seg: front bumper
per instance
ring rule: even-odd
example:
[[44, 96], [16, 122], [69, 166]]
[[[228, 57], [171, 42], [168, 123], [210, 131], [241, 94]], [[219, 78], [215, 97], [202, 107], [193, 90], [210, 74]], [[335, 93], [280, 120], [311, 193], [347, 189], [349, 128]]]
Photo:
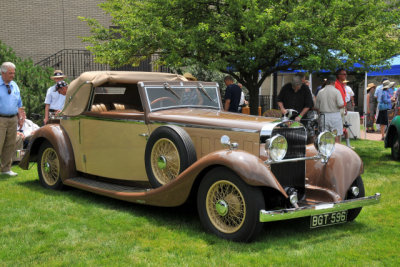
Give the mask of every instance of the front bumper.
[[332, 203], [326, 203], [314, 205], [304, 206], [303, 207], [286, 209], [268, 211], [264, 210], [260, 210], [260, 222], [265, 222], [278, 221], [310, 216], [322, 214], [331, 212], [342, 211], [361, 207], [375, 204], [379, 203], [381, 197], [380, 193], [377, 193], [373, 196], [371, 196], [353, 199]]

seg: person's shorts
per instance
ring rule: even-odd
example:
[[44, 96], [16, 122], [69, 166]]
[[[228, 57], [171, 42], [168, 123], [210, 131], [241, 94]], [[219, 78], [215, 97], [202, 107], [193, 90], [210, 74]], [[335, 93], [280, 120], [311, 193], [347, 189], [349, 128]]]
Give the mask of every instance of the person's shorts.
[[332, 113], [325, 113], [321, 116], [320, 116], [322, 119], [321, 123], [324, 125], [324, 129], [322, 130], [329, 131], [337, 130], [338, 135], [342, 135], [343, 133], [343, 124], [342, 117], [340, 112], [336, 112]]

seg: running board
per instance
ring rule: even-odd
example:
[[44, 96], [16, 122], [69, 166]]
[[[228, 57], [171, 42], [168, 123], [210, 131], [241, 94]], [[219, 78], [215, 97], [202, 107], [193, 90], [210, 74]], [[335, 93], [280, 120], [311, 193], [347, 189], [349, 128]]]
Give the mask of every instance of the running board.
[[125, 185], [121, 185], [90, 179], [83, 177], [75, 177], [63, 181], [64, 184], [70, 186], [81, 189], [89, 191], [96, 193], [107, 192], [108, 194], [129, 193], [135, 193], [146, 192], [151, 189], [129, 186]]

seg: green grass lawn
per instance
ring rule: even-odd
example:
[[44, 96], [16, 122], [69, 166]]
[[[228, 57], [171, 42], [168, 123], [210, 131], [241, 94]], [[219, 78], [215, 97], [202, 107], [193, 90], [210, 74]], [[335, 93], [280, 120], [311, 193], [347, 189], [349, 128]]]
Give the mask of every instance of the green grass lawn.
[[30, 171], [24, 171], [16, 166], [12, 169], [20, 174], [16, 178], [0, 177], [0, 266], [179, 266], [388, 266], [400, 266], [400, 200], [400, 162], [395, 162], [390, 159], [390, 149], [383, 149], [383, 142], [360, 140], [350, 141], [364, 161], [364, 172], [363, 177], [367, 196], [379, 191], [382, 195], [381, 204], [365, 207], [357, 219], [351, 223], [310, 230], [308, 220], [303, 219], [265, 224], [263, 233], [252, 243], [248, 244], [230, 242], [204, 232], [194, 207], [162, 208], [143, 206], [111, 199], [75, 189], [70, 189], [62, 192], [44, 189], [39, 183], [35, 165]]

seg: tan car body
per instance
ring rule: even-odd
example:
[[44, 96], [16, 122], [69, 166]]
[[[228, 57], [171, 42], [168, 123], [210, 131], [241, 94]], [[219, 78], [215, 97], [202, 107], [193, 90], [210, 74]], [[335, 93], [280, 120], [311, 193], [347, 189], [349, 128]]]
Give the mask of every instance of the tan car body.
[[[47, 140], [53, 145], [61, 159], [61, 178], [64, 184], [83, 189], [96, 193], [128, 201], [160, 206], [175, 206], [183, 204], [187, 199], [197, 179], [201, 178], [207, 170], [214, 166], [225, 166], [237, 173], [248, 185], [271, 187], [286, 197], [288, 196], [269, 168], [263, 161], [268, 159], [259, 141], [261, 128], [267, 123], [275, 125], [281, 123], [275, 119], [225, 112], [217, 110], [194, 109], [180, 109], [149, 112], [149, 107], [143, 104], [143, 111], [131, 110], [115, 110], [99, 112], [87, 111], [91, 88], [109, 82], [136, 83], [142, 80], [149, 81], [185, 81], [184, 77], [171, 74], [137, 73], [123, 72], [90, 72], [82, 75], [71, 83], [63, 113], [63, 118], [60, 123], [47, 125], [36, 131], [30, 149], [19, 166], [27, 170], [30, 161], [36, 160], [42, 141]], [[70, 179], [77, 176], [79, 172], [114, 179], [145, 184], [148, 180], [144, 166], [144, 151], [147, 138], [157, 127], [169, 124], [178, 125], [188, 133], [194, 144], [198, 160], [171, 182], [161, 187], [154, 189], [145, 188], [136, 192], [117, 192], [113, 190], [101, 189], [77, 182]], [[308, 198], [326, 202], [343, 200], [349, 187], [356, 177], [363, 173], [362, 161], [355, 152], [341, 145], [337, 145], [336, 150], [326, 165], [319, 160], [308, 160], [306, 164], [306, 189]], [[227, 135], [239, 145], [239, 150], [225, 149], [220, 143], [221, 135]], [[307, 148], [307, 156], [314, 156], [318, 151], [310, 144]], [[141, 97], [145, 93], [140, 91]], [[116, 136], [115, 140], [109, 136]]]

